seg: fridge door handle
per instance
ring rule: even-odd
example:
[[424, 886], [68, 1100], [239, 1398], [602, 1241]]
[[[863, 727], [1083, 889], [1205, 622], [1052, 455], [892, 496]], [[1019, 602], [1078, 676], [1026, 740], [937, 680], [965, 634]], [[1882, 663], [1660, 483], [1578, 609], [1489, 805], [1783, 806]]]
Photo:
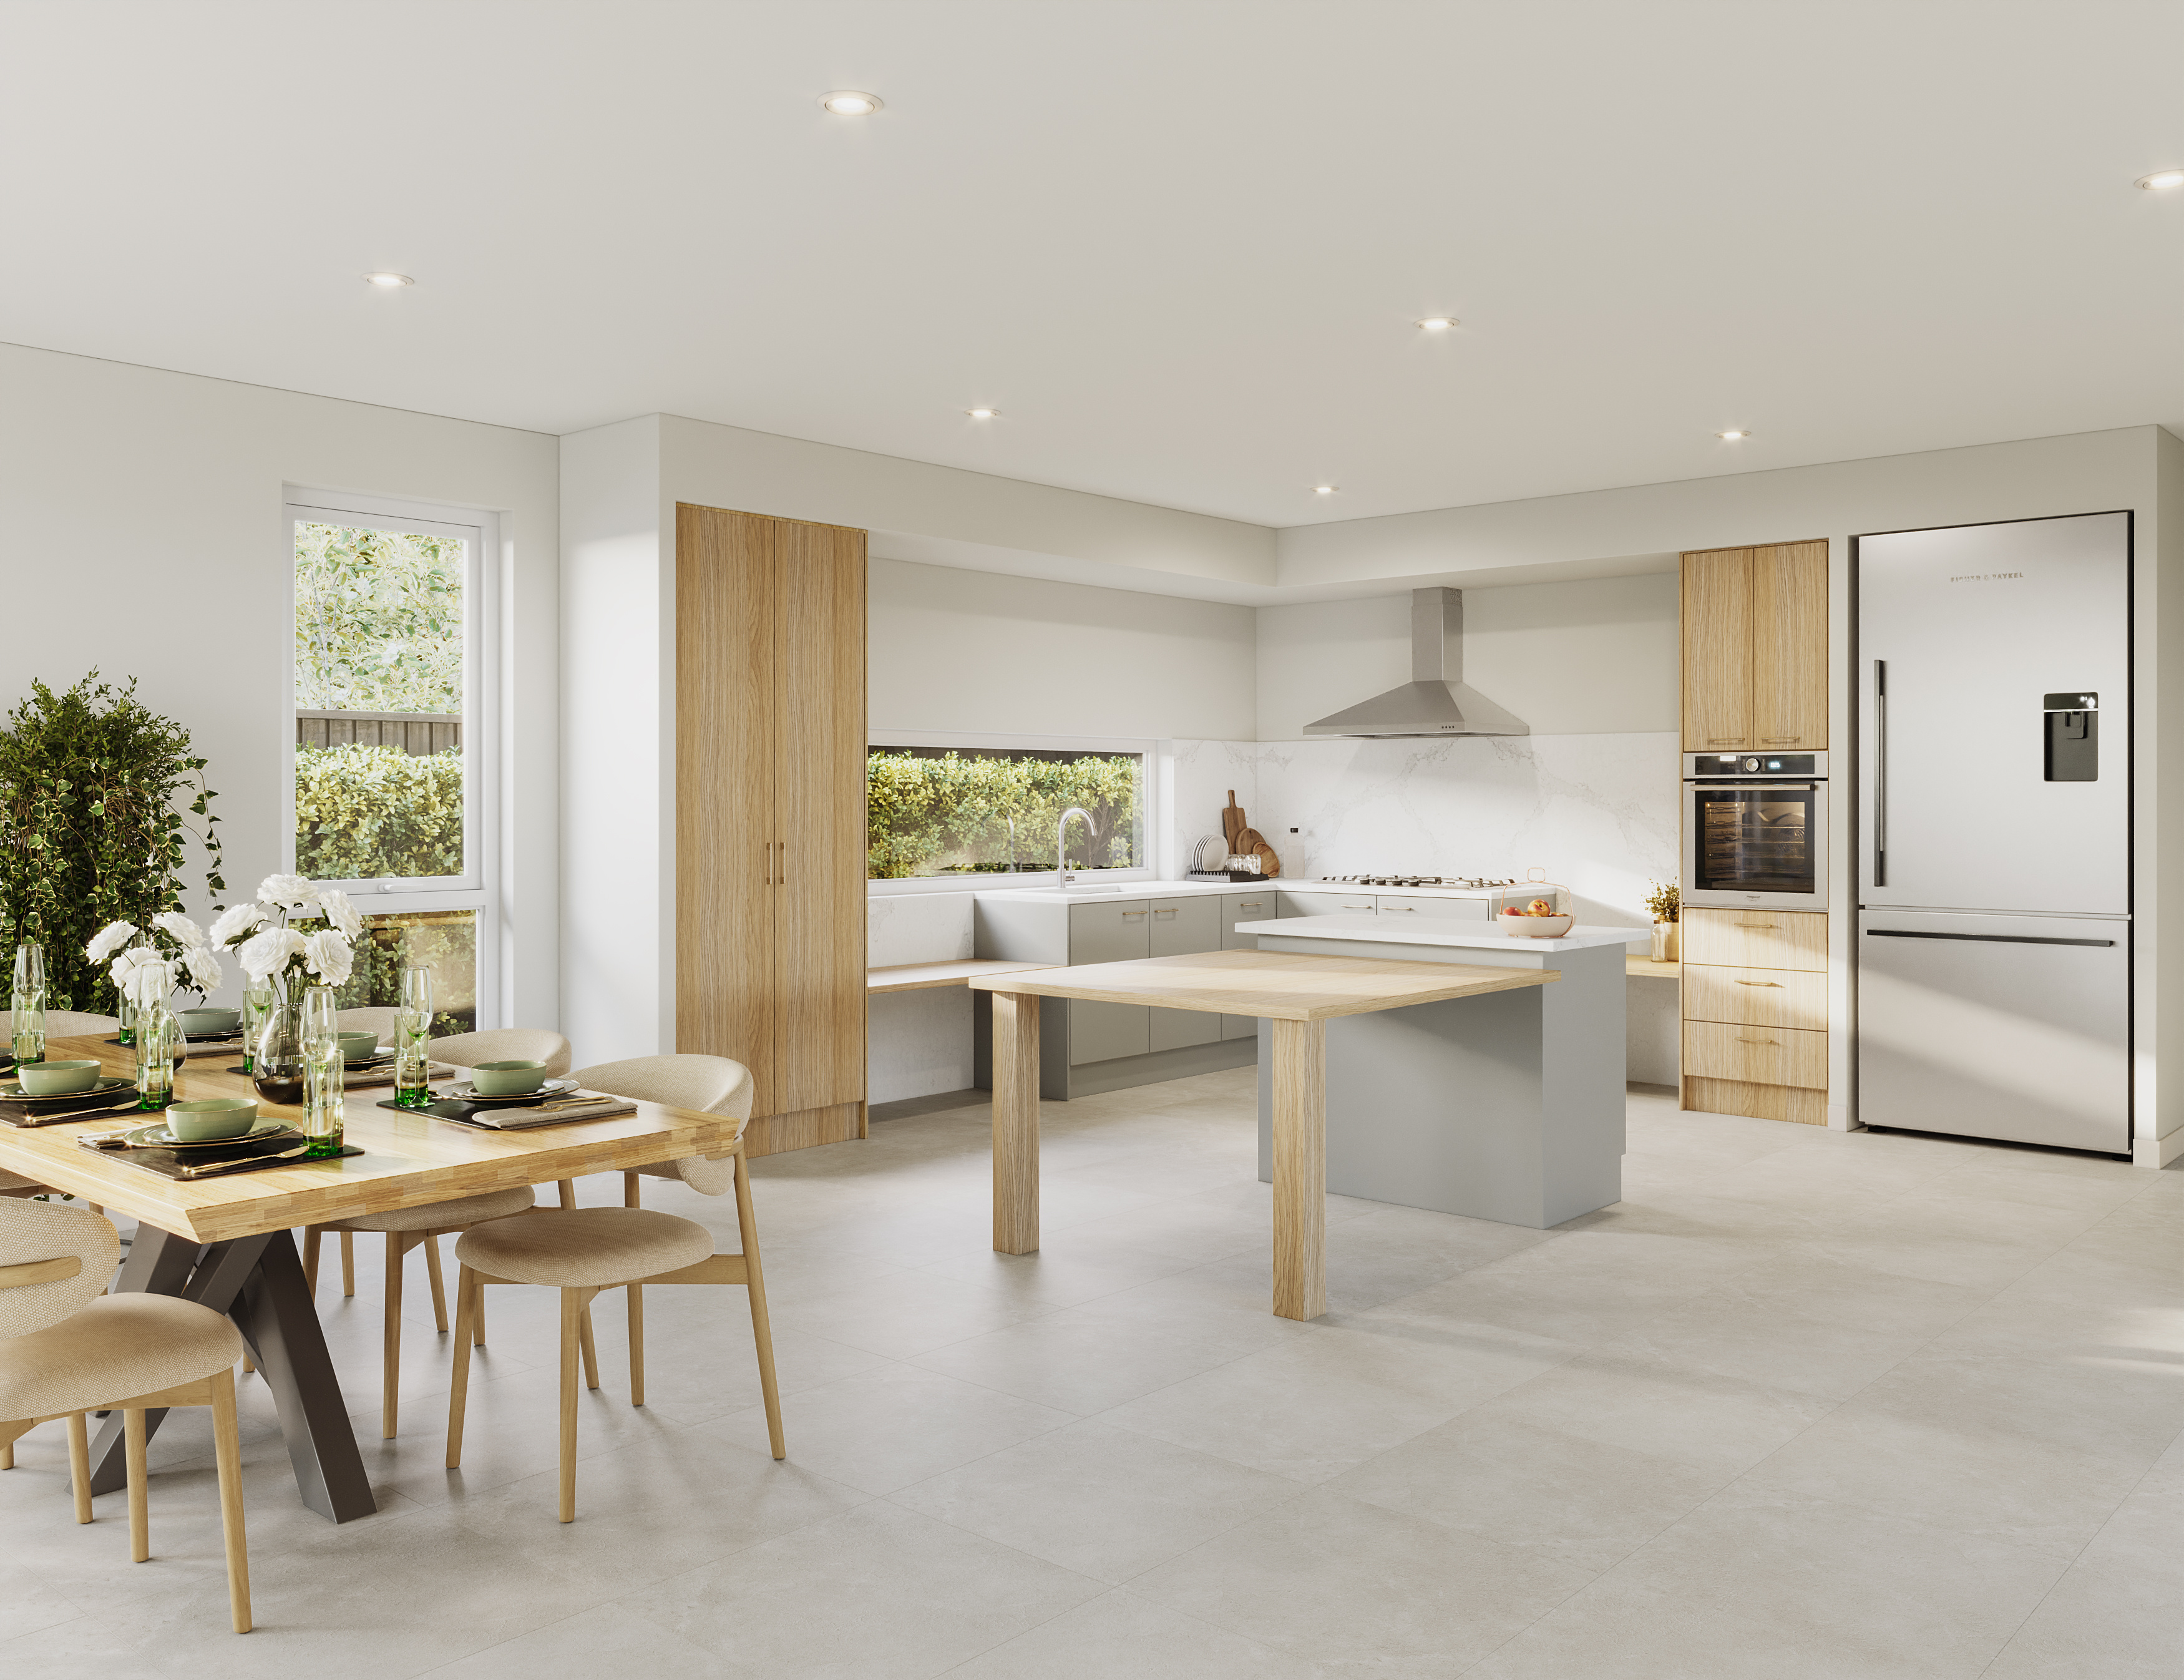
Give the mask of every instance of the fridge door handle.
[[1877, 887], [1886, 885], [1886, 661], [1877, 659], [1873, 662], [1875, 704], [1875, 767], [1873, 803], [1873, 885]]

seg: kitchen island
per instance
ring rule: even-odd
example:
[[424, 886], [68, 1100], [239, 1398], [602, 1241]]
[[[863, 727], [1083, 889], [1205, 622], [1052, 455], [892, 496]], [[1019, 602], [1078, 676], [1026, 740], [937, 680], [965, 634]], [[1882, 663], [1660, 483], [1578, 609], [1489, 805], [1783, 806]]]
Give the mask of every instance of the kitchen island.
[[[1326, 1188], [1334, 1193], [1544, 1229], [1620, 1200], [1624, 1116], [1626, 951], [1651, 939], [1647, 929], [1574, 927], [1560, 939], [1512, 938], [1498, 926], [1439, 920], [1391, 924], [1385, 918], [1334, 914], [1238, 924], [1238, 933], [1254, 935], [1260, 952], [1559, 972], [1559, 984], [1451, 1002], [1429, 1002], [1329, 1021], [1326, 1042]], [[1273, 1069], [1262, 1043], [1259, 1177], [1272, 1181], [1275, 1153]]]

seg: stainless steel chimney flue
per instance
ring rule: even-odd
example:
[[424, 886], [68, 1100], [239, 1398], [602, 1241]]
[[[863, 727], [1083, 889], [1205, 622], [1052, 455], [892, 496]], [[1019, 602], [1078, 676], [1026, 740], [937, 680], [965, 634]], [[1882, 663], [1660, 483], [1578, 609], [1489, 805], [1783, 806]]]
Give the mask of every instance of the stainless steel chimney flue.
[[1412, 591], [1412, 681], [1305, 726], [1305, 735], [1406, 738], [1466, 735], [1528, 736], [1529, 726], [1462, 682], [1462, 591], [1437, 586]]

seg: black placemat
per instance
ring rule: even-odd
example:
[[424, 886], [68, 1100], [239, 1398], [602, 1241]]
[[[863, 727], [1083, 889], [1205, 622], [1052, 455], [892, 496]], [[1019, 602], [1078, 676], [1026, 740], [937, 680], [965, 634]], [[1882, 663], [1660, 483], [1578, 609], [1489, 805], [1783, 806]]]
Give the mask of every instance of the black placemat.
[[153, 1148], [136, 1148], [125, 1150], [92, 1149], [91, 1153], [179, 1181], [193, 1181], [230, 1174], [270, 1169], [293, 1165], [319, 1164], [332, 1159], [366, 1153], [361, 1146], [346, 1143], [337, 1155], [280, 1157], [298, 1146], [295, 1139], [271, 1139], [261, 1144], [239, 1145], [231, 1157], [211, 1149], [193, 1150], [187, 1153]]
[[[502, 1102], [478, 1103], [443, 1097], [425, 1107], [413, 1108], [388, 1100], [376, 1105], [400, 1113], [426, 1114], [485, 1130], [510, 1130], [624, 1117], [636, 1112], [634, 1102], [626, 1102], [601, 1113], [539, 1114], [539, 1105]], [[483, 1115], [509, 1115], [507, 1121], [476, 1118]], [[567, 1101], [566, 1093], [552, 1100]]]
[[141, 1108], [132, 1086], [125, 1091], [113, 1091], [46, 1101], [34, 1104], [14, 1101], [0, 1102], [0, 1123], [18, 1129], [27, 1129], [131, 1113], [154, 1113], [164, 1110], [164, 1102], [152, 1109]]

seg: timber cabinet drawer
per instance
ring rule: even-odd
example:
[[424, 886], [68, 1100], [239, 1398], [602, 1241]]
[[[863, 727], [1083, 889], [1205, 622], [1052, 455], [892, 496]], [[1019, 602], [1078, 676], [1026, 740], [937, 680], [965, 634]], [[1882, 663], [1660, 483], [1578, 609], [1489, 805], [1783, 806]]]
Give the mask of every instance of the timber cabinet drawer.
[[1695, 965], [1686, 962], [1681, 970], [1683, 1015], [1686, 1020], [1825, 1031], [1827, 1025], [1827, 977], [1824, 972]]
[[1683, 1026], [1682, 1073], [1687, 1078], [1725, 1080], [1752, 1084], [1825, 1089], [1827, 1083], [1827, 1035], [1822, 1031], [1685, 1020]]
[[1720, 967], [1804, 970], [1824, 974], [1827, 968], [1827, 916], [1822, 912], [1686, 908], [1680, 914], [1682, 959], [1685, 963]]

